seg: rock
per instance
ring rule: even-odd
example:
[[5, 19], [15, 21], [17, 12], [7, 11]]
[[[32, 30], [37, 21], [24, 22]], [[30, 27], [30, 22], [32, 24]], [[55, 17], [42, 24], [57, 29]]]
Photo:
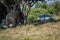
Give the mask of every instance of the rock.
[[1, 27], [6, 28], [7, 28], [6, 24], [6, 20], [4, 18], [1, 23]]

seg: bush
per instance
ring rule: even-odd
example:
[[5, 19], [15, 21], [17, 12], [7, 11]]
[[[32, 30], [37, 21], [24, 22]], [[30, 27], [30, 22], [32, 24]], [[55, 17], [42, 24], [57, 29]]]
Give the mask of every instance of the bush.
[[54, 12], [54, 8], [52, 7], [47, 7], [48, 12], [51, 14], [55, 13]]
[[38, 16], [42, 15], [43, 14], [49, 14], [48, 10], [41, 8], [33, 8], [35, 9], [31, 9], [29, 16], [27, 18], [29, 23], [37, 20]]
[[49, 13], [52, 14], [53, 14], [54, 10], [54, 7], [50, 6], [52, 5], [49, 5], [42, 3], [36, 3], [35, 8], [42, 8], [48, 10]]
[[45, 9], [49, 6], [47, 4], [43, 3], [36, 3], [35, 8], [43, 8]]

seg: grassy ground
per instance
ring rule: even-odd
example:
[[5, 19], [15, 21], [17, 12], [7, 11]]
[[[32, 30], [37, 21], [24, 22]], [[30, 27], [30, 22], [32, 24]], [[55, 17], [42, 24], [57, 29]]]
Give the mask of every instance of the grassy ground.
[[20, 26], [22, 27], [18, 26], [16, 27], [18, 28], [9, 28], [2, 30], [0, 30], [0, 40], [60, 40], [60, 22], [56, 22], [58, 23], [46, 23], [42, 25], [34, 26], [35, 25], [30, 25]]

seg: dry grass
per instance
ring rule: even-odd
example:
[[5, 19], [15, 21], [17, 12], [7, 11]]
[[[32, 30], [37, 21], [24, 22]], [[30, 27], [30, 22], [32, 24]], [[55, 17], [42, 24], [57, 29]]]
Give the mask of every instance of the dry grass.
[[54, 16], [53, 15], [54, 20], [60, 20], [60, 16], [56, 16], [58, 15]]
[[5, 30], [0, 30], [0, 40], [60, 40], [60, 22], [56, 22], [58, 23], [48, 23], [41, 25], [36, 26], [32, 25], [20, 26], [22, 27], [17, 26], [17, 28], [8, 28]]

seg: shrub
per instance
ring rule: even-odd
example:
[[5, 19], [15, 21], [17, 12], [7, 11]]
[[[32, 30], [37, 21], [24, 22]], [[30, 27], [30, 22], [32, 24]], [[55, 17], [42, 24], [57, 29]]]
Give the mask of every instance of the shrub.
[[35, 8], [42, 8], [48, 10], [49, 13], [52, 14], [53, 14], [54, 10], [54, 7], [50, 6], [52, 5], [49, 5], [42, 3], [36, 3]]
[[38, 16], [42, 15], [43, 14], [49, 14], [48, 10], [41, 8], [33, 8], [35, 9], [31, 9], [31, 11], [28, 17], [27, 16], [28, 22], [32, 22], [37, 20]]

